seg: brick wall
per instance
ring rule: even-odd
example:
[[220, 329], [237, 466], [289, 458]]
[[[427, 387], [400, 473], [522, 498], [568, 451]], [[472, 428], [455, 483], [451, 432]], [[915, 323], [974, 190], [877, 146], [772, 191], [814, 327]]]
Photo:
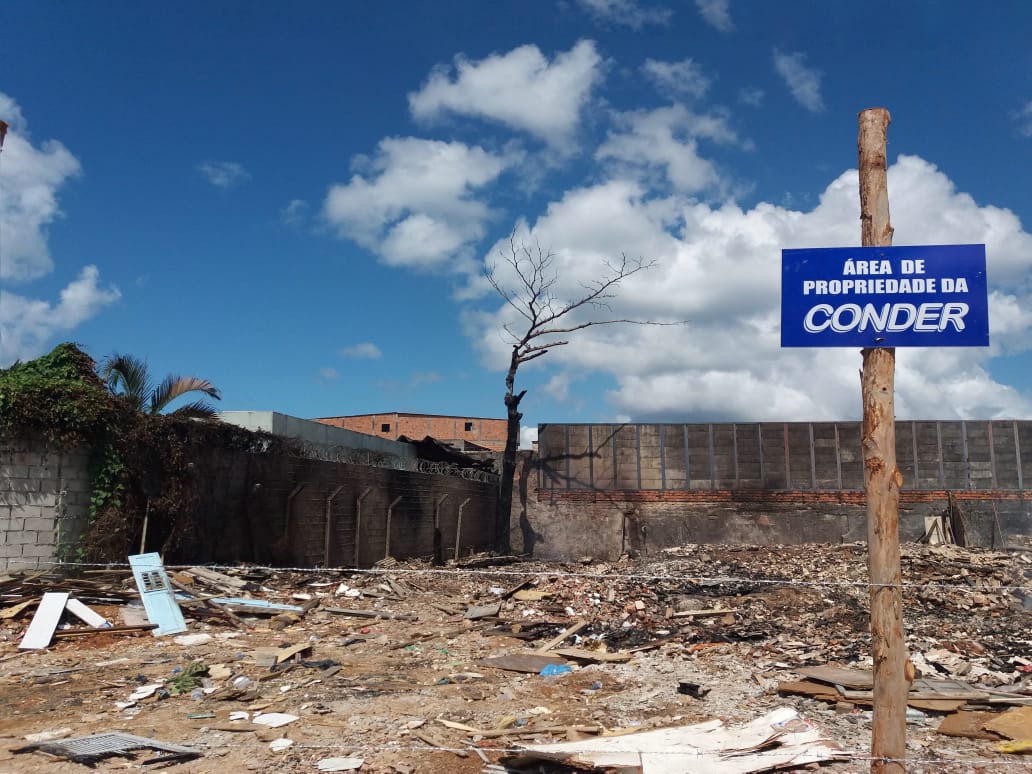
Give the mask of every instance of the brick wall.
[[63, 451], [53, 449], [41, 440], [19, 439], [0, 440], [0, 570], [47, 568], [62, 555], [66, 555], [73, 549], [87, 518], [89, 503], [88, 453], [81, 450]]
[[418, 440], [428, 435], [438, 440], [450, 443], [461, 449], [466, 441], [497, 451], [503, 450], [506, 438], [506, 420], [501, 419], [396, 413], [385, 413], [336, 417], [320, 418], [315, 421], [366, 434], [392, 439], [402, 436]]

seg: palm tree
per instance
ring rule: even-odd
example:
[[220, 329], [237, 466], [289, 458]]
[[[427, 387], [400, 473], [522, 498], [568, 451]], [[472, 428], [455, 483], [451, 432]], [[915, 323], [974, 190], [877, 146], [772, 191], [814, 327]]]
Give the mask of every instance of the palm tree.
[[[217, 400], [222, 399], [219, 390], [208, 381], [190, 376], [169, 375], [155, 388], [149, 375], [146, 361], [131, 355], [120, 355], [116, 353], [106, 358], [99, 369], [99, 375], [111, 393], [125, 398], [141, 413], [160, 414], [172, 401], [189, 392], [199, 391]], [[200, 418], [214, 418], [217, 414], [216, 409], [204, 400], [198, 400], [172, 411], [173, 415]]]

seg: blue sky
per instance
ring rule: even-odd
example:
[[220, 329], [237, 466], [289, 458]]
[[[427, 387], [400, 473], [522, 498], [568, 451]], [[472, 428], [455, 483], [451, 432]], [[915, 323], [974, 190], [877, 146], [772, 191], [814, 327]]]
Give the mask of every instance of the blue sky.
[[897, 366], [897, 411], [900, 418], [1032, 416], [1028, 350], [1032, 313], [1032, 188], [1027, 183], [1032, 153], [1032, 6], [1022, 2], [746, 2], [742, 0], [377, 3], [68, 3], [8, 0], [0, 27], [0, 117], [12, 124], [0, 163], [0, 361], [37, 356], [62, 340], [79, 341], [96, 359], [115, 351], [144, 356], [155, 372], [202, 375], [222, 389], [224, 409], [274, 410], [305, 417], [385, 411], [501, 416], [507, 313], [480, 277], [512, 231], [557, 253], [560, 291], [573, 292], [607, 260], [624, 254], [658, 262], [625, 284], [612, 310], [621, 318], [689, 321], [681, 327], [595, 328], [520, 372], [527, 426], [549, 421], [823, 419], [860, 416], [856, 350], [781, 350], [778, 343], [780, 249], [859, 244], [855, 115], [865, 107], [889, 107], [890, 200], [897, 244], [986, 243], [992, 344], [989, 349], [901, 349]]

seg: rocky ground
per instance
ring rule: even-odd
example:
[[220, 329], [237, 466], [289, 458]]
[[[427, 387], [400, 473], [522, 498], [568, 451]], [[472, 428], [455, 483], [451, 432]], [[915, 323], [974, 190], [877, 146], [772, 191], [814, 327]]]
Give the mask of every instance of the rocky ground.
[[[220, 771], [310, 772], [334, 758], [339, 769], [386, 774], [504, 771], [527, 743], [597, 737], [615, 730], [677, 727], [718, 718], [731, 725], [746, 723], [777, 707], [793, 707], [847, 758], [819, 766], [828, 773], [869, 771], [871, 712], [862, 700], [825, 701], [780, 690], [805, 668], [829, 665], [870, 669], [865, 546], [849, 545], [789, 547], [687, 546], [647, 560], [560, 564], [482, 559], [443, 569], [418, 562], [393, 564], [370, 572], [292, 572], [258, 568], [221, 569], [236, 582], [234, 596], [316, 607], [304, 614], [250, 616], [241, 610], [237, 622], [189, 605], [187, 633], [156, 638], [145, 631], [56, 638], [45, 650], [19, 651], [17, 646], [33, 614], [33, 604], [11, 610], [47, 590], [64, 587], [116, 625], [143, 621], [128, 571], [112, 570], [67, 581], [51, 575], [0, 578], [0, 773], [86, 771], [85, 766], [39, 752], [15, 753], [42, 732], [66, 738], [119, 730], [199, 750], [203, 757], [161, 766], [185, 774]], [[919, 676], [955, 680], [1007, 699], [964, 707], [1000, 714], [1032, 698], [1031, 553], [909, 545], [903, 547], [904, 608], [908, 647]], [[1028, 756], [999, 752], [1000, 739], [945, 736], [936, 731], [948, 712], [910, 710], [907, 772], [1032, 772]], [[502, 669], [483, 660], [540, 649], [572, 625], [583, 626], [555, 647], [591, 651], [566, 660], [573, 671], [553, 676]], [[97, 764], [96, 771], [154, 768], [145, 752], [132, 759], [116, 757]], [[184, 568], [172, 575], [198, 594], [228, 592]], [[297, 718], [276, 729], [255, 722], [282, 712]], [[525, 771], [568, 772], [573, 768], [537, 762]], [[308, 645], [272, 671], [269, 662], [299, 645]], [[396, 618], [357, 617], [329, 610], [344, 609]]]

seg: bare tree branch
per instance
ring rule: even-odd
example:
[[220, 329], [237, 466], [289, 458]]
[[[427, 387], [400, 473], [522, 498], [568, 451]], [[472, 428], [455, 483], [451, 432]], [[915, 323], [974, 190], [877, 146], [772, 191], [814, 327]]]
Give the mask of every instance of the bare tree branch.
[[618, 262], [605, 261], [600, 278], [579, 284], [583, 294], [571, 299], [561, 299], [555, 291], [560, 276], [555, 266], [557, 253], [543, 249], [537, 241], [531, 245], [519, 240], [515, 230], [510, 234], [508, 249], [500, 251], [500, 259], [513, 274], [512, 287], [499, 277], [497, 264], [485, 272], [487, 281], [503, 301], [525, 321], [526, 328], [518, 335], [507, 322], [501, 327], [511, 340], [512, 350], [506, 378], [507, 439], [503, 456], [498, 508], [496, 514], [496, 549], [506, 554], [509, 549], [509, 531], [517, 453], [519, 444], [521, 414], [518, 408], [527, 391], [515, 392], [515, 380], [519, 367], [548, 353], [551, 349], [569, 344], [569, 338], [555, 338], [596, 326], [618, 324], [653, 325], [676, 325], [681, 323], [601, 317], [580, 322], [564, 319], [582, 310], [593, 310], [598, 316], [611, 311], [609, 300], [616, 297], [616, 289], [624, 279], [657, 266], [656, 262], [628, 258], [624, 253]]

